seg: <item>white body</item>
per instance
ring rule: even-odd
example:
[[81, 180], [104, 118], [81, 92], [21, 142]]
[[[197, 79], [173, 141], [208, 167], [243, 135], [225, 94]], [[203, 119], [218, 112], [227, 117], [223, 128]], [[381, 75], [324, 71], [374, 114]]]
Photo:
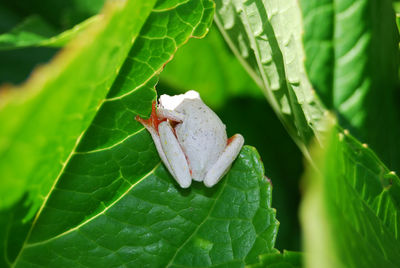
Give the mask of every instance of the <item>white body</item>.
[[207, 106], [203, 102], [197, 92], [193, 91], [189, 91], [185, 94], [173, 96], [162, 95], [159, 100], [159, 105], [156, 111], [158, 122], [163, 121], [158, 124], [158, 132], [154, 124], [145, 123], [144, 120], [140, 120], [150, 132], [155, 143], [161, 158], [173, 177], [175, 178], [182, 188], [186, 188], [190, 186], [192, 179], [198, 181], [204, 181], [205, 186], [212, 187], [221, 179], [237, 156], [244, 142], [243, 137], [239, 134], [234, 135], [228, 142], [225, 126], [216, 114]]

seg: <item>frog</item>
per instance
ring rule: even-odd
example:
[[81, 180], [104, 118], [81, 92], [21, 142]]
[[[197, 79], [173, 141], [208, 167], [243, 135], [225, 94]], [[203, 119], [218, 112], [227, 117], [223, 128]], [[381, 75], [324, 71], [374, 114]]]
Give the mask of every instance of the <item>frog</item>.
[[216, 113], [205, 104], [197, 91], [191, 90], [183, 94], [171, 96], [165, 94], [160, 96], [158, 102], [153, 100], [151, 115], [149, 119], [144, 119], [139, 116], [135, 117], [149, 132], [154, 142], [157, 151], [162, 161], [172, 176], [177, 182], [181, 188], [186, 188], [190, 187], [192, 180], [204, 183], [205, 187], [212, 187], [217, 184], [228, 171], [232, 164], [239, 154], [245, 140], [241, 134], [236, 134], [228, 139], [226, 131], [226, 127]]

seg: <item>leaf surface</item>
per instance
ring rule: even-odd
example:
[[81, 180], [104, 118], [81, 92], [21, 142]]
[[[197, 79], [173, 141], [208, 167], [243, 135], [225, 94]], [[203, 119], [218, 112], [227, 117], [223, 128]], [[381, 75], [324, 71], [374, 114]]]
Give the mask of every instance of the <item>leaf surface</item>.
[[[79, 124], [79, 128], [65, 119], [65, 115], [82, 123], [82, 112], [79, 103], [72, 103], [56, 94], [44, 102], [54, 88], [58, 89], [57, 93], [72, 87], [70, 83], [61, 88], [53, 72], [61, 76], [65, 70], [56, 71], [54, 62], [48, 68], [46, 77], [52, 82], [39, 80], [49, 87], [37, 87], [39, 93], [29, 96], [25, 103], [20, 103], [22, 96], [17, 92], [9, 96], [1, 112], [5, 115], [13, 112], [17, 121], [8, 123], [4, 136], [15, 138], [11, 142], [18, 143], [25, 136], [47, 141], [36, 144], [28, 158], [32, 162], [29, 170], [16, 170], [16, 161], [7, 172], [21, 172], [19, 177], [24, 179], [17, 186], [13, 180], [0, 182], [9, 189], [17, 189], [28, 182], [29, 196], [18, 203], [3, 195], [4, 200], [14, 205], [1, 212], [1, 227], [0, 236], [6, 241], [1, 246], [2, 255], [1, 264], [13, 267], [48, 267], [121, 266], [136, 267], [151, 263], [167, 266], [230, 265], [237, 266], [257, 262], [257, 256], [266, 252], [276, 252], [273, 248], [277, 230], [275, 211], [270, 207], [271, 197], [271, 185], [264, 175], [262, 165], [258, 155], [253, 148], [245, 147], [226, 178], [216, 187], [209, 189], [199, 184], [187, 190], [181, 190], [162, 166], [149, 134], [134, 118], [136, 115], [147, 116], [155, 96], [154, 87], [158, 80], [157, 76], [174, 52], [191, 37], [202, 37], [207, 31], [213, 15], [213, 1], [159, 1], [154, 7], [138, 37], [129, 40], [128, 45], [134, 44], [125, 58], [123, 66], [110, 74], [105, 67], [104, 73], [117, 76], [110, 82], [107, 75], [101, 79], [103, 98], [89, 98], [81, 93], [86, 83], [79, 84], [80, 79], [94, 83], [86, 75], [81, 61], [88, 61], [85, 53], [67, 74], [76, 73], [72, 80], [80, 91], [79, 100], [89, 102], [90, 116], [85, 117], [86, 126]], [[132, 19], [132, 7], [138, 13], [138, 5], [130, 2], [129, 6], [109, 15], [116, 20], [105, 23], [105, 29], [117, 30], [113, 22], [125, 25], [124, 17]], [[48, 132], [61, 140], [70, 139], [68, 146], [47, 142], [52, 140]], [[10, 160], [17, 159], [18, 150], [14, 148], [4, 151]], [[48, 107], [57, 107], [63, 115], [50, 133], [57, 113]], [[46, 169], [50, 160], [63, 165], [50, 166], [58, 172], [51, 173]], [[52, 154], [55, 147], [66, 154], [62, 160]], [[22, 116], [33, 111], [38, 120], [28, 121]], [[48, 149], [39, 156], [47, 158], [36, 160], [34, 152], [43, 148]], [[92, 73], [101, 66], [92, 61], [87, 63]], [[26, 154], [26, 146], [31, 144], [29, 139], [19, 150]], [[23, 105], [31, 109], [18, 113], [18, 108]], [[28, 82], [22, 90], [28, 92], [32, 82]], [[47, 126], [41, 119], [50, 113]], [[70, 89], [71, 98], [76, 99], [76, 91]], [[150, 2], [145, 2], [146, 11], [151, 8]], [[26, 210], [30, 210], [32, 217], [26, 217]], [[71, 113], [65, 113], [64, 107], [71, 109]], [[22, 126], [28, 130], [26, 134], [20, 130]], [[75, 136], [68, 132], [71, 128], [75, 130]], [[60, 100], [65, 100], [64, 106], [60, 105]], [[103, 54], [95, 50], [94, 54]], [[69, 81], [65, 76], [62, 81]], [[32, 176], [39, 177], [32, 181]]]
[[310, 167], [306, 177], [308, 181], [308, 190], [302, 208], [302, 219], [305, 233], [306, 251], [313, 253], [305, 255], [307, 267], [399, 267], [400, 241], [399, 236], [400, 182], [399, 178], [384, 165], [371, 150], [361, 144], [346, 132], [339, 130], [333, 129], [324, 150], [314, 152], [314, 158], [319, 160], [317, 164], [320, 171], [316, 171]]
[[[88, 30], [85, 36], [77, 39], [67, 47], [49, 64], [35, 71], [30, 80], [20, 87], [3, 88], [4, 93], [0, 102], [0, 118], [2, 125], [0, 132], [0, 158], [5, 160], [0, 162], [0, 176], [1, 180], [0, 195], [0, 207], [6, 207], [11, 205], [25, 193], [29, 191], [29, 201], [35, 211], [45, 199], [53, 183], [61, 174], [72, 154], [75, 150], [81, 137], [93, 118], [100, 103], [104, 98], [117, 75], [131, 47], [131, 42], [138, 34], [144, 22], [146, 15], [151, 11], [152, 3], [137, 5], [133, 3], [126, 7], [118, 3], [109, 4], [105, 10], [103, 20]], [[131, 17], [135, 13], [144, 15], [139, 18]], [[97, 68], [92, 67], [96, 61]]]
[[249, 0], [247, 1], [217, 1], [217, 8], [215, 20], [225, 38], [235, 54], [263, 90], [270, 103], [295, 141], [307, 156], [307, 150], [306, 146], [314, 135], [318, 137], [320, 132], [324, 130], [323, 118], [325, 110], [317, 97], [314, 93], [305, 72], [304, 62], [304, 53], [301, 38], [302, 26], [300, 9], [296, 0], [283, 1], [271, 1]]
[[[114, 266], [139, 267], [149, 265], [163, 267], [188, 267], [229, 265], [231, 267], [237, 267], [256, 262], [258, 255], [264, 252], [274, 252], [273, 245], [277, 230], [277, 222], [274, 217], [275, 211], [270, 207], [271, 197], [271, 183], [264, 177], [262, 164], [254, 148], [244, 147], [239, 157], [228, 174], [216, 187], [209, 189], [197, 182], [188, 190], [180, 189], [163, 165], [159, 163], [154, 146], [150, 142], [146, 134], [142, 141], [145, 151], [140, 154], [148, 154], [148, 159], [135, 164], [142, 167], [134, 170], [142, 170], [147, 172], [138, 177], [132, 172], [126, 173], [121, 179], [113, 181], [111, 185], [98, 187], [105, 179], [94, 179], [90, 184], [82, 185], [80, 177], [71, 177], [58, 184], [16, 262], [16, 267], [91, 267], [95, 266], [106, 267]], [[120, 186], [112, 200], [106, 201], [96, 208], [87, 206], [89, 199], [94, 203], [104, 189], [112, 190], [113, 184]], [[107, 152], [117, 156], [125, 145]], [[125, 159], [134, 157], [138, 153], [133, 151], [124, 155]], [[92, 158], [99, 157], [102, 153], [91, 153]], [[68, 174], [78, 173], [78, 170], [68, 170]], [[126, 189], [122, 189], [123, 184], [127, 185]]]
[[[10, 141], [21, 146], [3, 148], [8, 160], [1, 165], [13, 164], [6, 171], [21, 179], [17, 185], [14, 180], [2, 181], [6, 204], [0, 214], [0, 238], [5, 242], [0, 245], [0, 264], [6, 267], [106, 267], [114, 266], [139, 267], [151, 264], [170, 267], [195, 266], [219, 266], [240, 267], [257, 262], [260, 254], [278, 252], [274, 248], [278, 225], [271, 204], [271, 184], [265, 176], [261, 160], [254, 148], [245, 146], [229, 173], [216, 187], [209, 189], [197, 182], [188, 190], [181, 190], [161, 163], [149, 133], [134, 119], [136, 115], [147, 117], [157, 93], [154, 89], [160, 72], [176, 51], [191, 37], [203, 37], [207, 32], [212, 20], [214, 5], [211, 0], [172, 0], [157, 2], [154, 6], [149, 2], [141, 2], [145, 11], [150, 12], [144, 24], [136, 24], [140, 33], [126, 33], [127, 40], [117, 41], [118, 27], [131, 22], [144, 14], [136, 2], [127, 2], [127, 6], [117, 6], [119, 11], [111, 14], [112, 19], [104, 22], [104, 31], [82, 50], [73, 46], [75, 41], [67, 45], [63, 53], [71, 46], [80, 56], [74, 66], [62, 61], [69, 69], [58, 69], [61, 64], [57, 59], [44, 68], [47, 72], [35, 86], [37, 92], [30, 88], [33, 82], [29, 81], [20, 91], [9, 95], [0, 114], [16, 116], [16, 121], [9, 121], [2, 137], [10, 137]], [[113, 64], [103, 66], [102, 58], [103, 52], [93, 48], [101, 48], [107, 41], [119, 47], [110, 47], [110, 55], [118, 54], [120, 46], [125, 46], [125, 55], [120, 55], [120, 68], [109, 70]], [[17, 170], [18, 153], [24, 153], [30, 162], [30, 169]], [[86, 86], [101, 84], [101, 94], [84, 95]], [[87, 104], [82, 111], [82, 104], [70, 101], [77, 100]], [[58, 150], [63, 153], [62, 157], [53, 155]], [[58, 95], [67, 91], [69, 98]], [[30, 148], [32, 140], [39, 141]], [[20, 190], [17, 194], [7, 189]], [[30, 122], [27, 115], [35, 117]]]

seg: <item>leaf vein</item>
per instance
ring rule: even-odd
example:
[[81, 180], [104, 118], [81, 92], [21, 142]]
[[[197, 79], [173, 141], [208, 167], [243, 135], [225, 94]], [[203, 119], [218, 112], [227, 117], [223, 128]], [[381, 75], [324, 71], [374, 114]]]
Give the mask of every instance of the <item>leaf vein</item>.
[[82, 227], [91, 222], [91, 221], [104, 214], [130, 192], [135, 186], [154, 173], [157, 168], [159, 167], [161, 162], [159, 162], [155, 167], [146, 174], [135, 183], [130, 186], [124, 193], [108, 206], [105, 207], [102, 211], [95, 215], [78, 225], [58, 235], [46, 240], [34, 243], [29, 243], [25, 244], [26, 249], [27, 248], [45, 244], [62, 237], [76, 230], [78, 230]]
[[224, 183], [220, 191], [216, 197], [214, 202], [210, 209], [208, 214], [207, 214], [203, 220], [196, 228], [193, 232], [182, 244], [176, 251], [174, 255], [172, 257], [170, 261], [166, 266], [168, 268], [169, 266], [170, 268], [173, 263], [176, 257], [180, 251], [194, 236], [199, 230], [202, 225], [210, 218], [213, 211], [217, 203], [219, 198], [224, 191], [226, 187], [228, 178], [225, 178]]

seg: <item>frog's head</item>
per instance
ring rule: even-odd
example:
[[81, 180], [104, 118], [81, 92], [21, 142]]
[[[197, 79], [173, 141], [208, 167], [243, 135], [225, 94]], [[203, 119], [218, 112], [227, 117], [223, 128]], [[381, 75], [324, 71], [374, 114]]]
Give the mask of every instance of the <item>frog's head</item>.
[[186, 99], [200, 99], [200, 96], [198, 92], [193, 90], [189, 90], [191, 91], [188, 91], [184, 94], [176, 95], [172, 96], [166, 95], [165, 94], [160, 96], [159, 101], [159, 105], [164, 108], [169, 110], [173, 110], [178, 106]]

